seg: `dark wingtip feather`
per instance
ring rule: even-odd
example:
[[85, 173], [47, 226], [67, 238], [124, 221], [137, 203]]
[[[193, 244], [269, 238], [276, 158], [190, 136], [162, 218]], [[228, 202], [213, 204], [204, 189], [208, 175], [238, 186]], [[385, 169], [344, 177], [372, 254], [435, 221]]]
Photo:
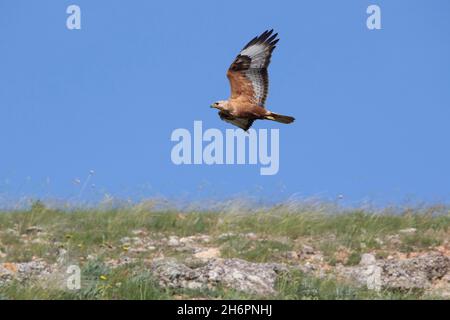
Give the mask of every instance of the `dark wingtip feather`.
[[262, 34], [259, 38], [260, 41], [258, 42], [265, 43], [266, 43], [271, 46], [275, 44], [279, 39], [276, 39], [278, 35], [278, 33], [272, 34], [273, 33], [273, 29], [269, 30], [271, 31], [267, 31]]
[[261, 35], [255, 37], [245, 45], [244, 49], [245, 49], [257, 43], [265, 43], [271, 46], [275, 45], [278, 41], [280, 39], [276, 39], [278, 35], [278, 33], [273, 34], [274, 29], [264, 31]]
[[278, 33], [276, 33], [272, 35], [268, 40], [268, 42], [270, 42], [274, 40], [278, 35]]

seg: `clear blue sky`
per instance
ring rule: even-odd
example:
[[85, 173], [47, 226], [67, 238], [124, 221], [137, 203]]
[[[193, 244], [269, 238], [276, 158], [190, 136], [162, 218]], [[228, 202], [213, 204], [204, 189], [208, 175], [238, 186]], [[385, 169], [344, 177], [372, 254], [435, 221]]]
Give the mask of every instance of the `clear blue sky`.
[[[322, 1], [135, 1], [103, 0], [41, 1], [1, 0], [0, 5], [0, 199], [26, 197], [72, 198], [78, 194], [90, 170], [96, 170], [82, 194], [83, 198], [100, 198], [106, 193], [123, 198], [151, 197], [157, 195], [190, 198], [245, 195], [276, 200], [287, 198], [294, 194], [305, 197], [316, 196], [332, 199], [341, 194], [349, 201], [371, 200], [377, 203], [400, 202], [410, 199], [430, 201], [449, 201], [450, 190], [450, 2], [446, 0], [426, 1], [336, 0]], [[175, 166], [170, 159], [171, 148], [170, 133], [177, 128], [192, 128], [194, 120], [203, 120], [204, 127], [230, 128], [208, 107], [211, 102], [228, 97], [229, 89], [225, 71], [243, 45], [254, 36], [273, 27], [281, 38], [270, 65], [271, 85], [267, 106], [276, 111], [296, 116], [297, 120], [294, 125], [285, 126], [265, 121], [256, 122], [255, 128], [280, 128], [280, 172], [274, 176], [260, 176], [258, 166]], [[66, 28], [66, 7], [71, 4], [80, 5], [82, 12], [82, 30], [70, 31]], [[370, 31], [366, 28], [366, 7], [377, 3], [382, 9], [382, 30]], [[73, 183], [78, 177], [82, 185]]]

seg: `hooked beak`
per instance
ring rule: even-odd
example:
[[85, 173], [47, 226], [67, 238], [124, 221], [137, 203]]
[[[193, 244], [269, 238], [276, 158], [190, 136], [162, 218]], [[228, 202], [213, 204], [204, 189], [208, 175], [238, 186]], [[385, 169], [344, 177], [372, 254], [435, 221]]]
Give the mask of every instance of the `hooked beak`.
[[210, 108], [216, 108], [216, 107], [213, 103], [212, 105], [211, 103]]

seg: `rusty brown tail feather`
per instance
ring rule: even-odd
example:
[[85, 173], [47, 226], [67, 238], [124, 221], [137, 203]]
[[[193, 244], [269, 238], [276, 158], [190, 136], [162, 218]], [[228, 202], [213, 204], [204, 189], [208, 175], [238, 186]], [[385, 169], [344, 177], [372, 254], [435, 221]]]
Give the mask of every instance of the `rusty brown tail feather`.
[[270, 115], [266, 116], [265, 115], [265, 119], [275, 121], [281, 123], [287, 124], [292, 123], [295, 119], [294, 117], [282, 115], [271, 112]]

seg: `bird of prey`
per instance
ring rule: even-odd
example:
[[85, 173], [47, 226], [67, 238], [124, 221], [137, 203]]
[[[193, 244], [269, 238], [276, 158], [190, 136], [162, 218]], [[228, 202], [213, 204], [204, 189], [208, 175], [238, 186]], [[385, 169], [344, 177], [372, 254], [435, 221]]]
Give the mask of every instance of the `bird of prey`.
[[225, 101], [218, 101], [212, 104], [210, 108], [215, 108], [219, 110], [219, 115], [221, 119], [247, 131], [252, 125], [255, 120], [271, 120], [286, 124], [291, 123], [296, 119], [292, 117], [278, 114], [265, 109], [265, 103], [268, 93], [269, 82], [267, 69], [270, 62], [271, 56], [277, 42], [277, 33], [273, 34], [273, 29], [265, 32], [251, 40], [241, 51], [228, 69], [227, 74], [231, 88], [231, 95], [229, 99]]

